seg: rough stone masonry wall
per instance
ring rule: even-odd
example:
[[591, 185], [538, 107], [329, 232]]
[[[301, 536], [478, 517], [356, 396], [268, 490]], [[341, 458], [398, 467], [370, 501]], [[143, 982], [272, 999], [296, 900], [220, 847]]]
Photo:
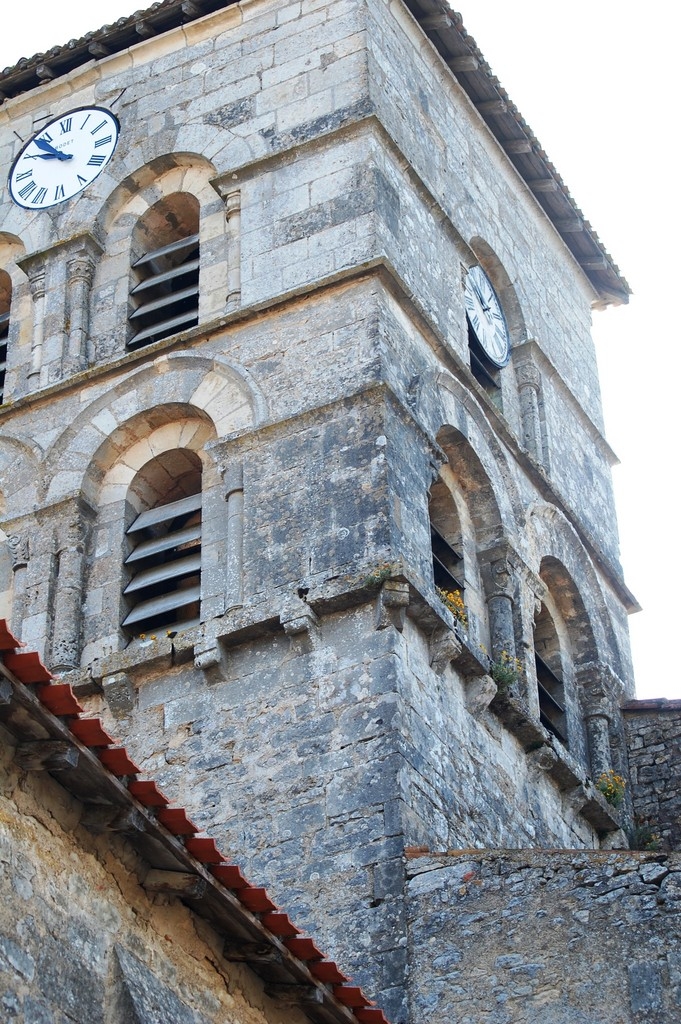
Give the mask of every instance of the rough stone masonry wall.
[[626, 732], [633, 808], [641, 828], [646, 827], [660, 837], [663, 849], [681, 850], [681, 773], [679, 767], [681, 763], [681, 700], [630, 701], [623, 709]]
[[304, 1019], [298, 1010], [278, 1008], [263, 995], [261, 984], [242, 967], [223, 963], [220, 938], [176, 900], [158, 896], [149, 899], [137, 881], [145, 866], [133, 849], [117, 838], [92, 836], [78, 825], [82, 806], [46, 774], [18, 772], [9, 762], [13, 751], [4, 729], [0, 734], [0, 1019], [17, 1024], [129, 1024], [135, 1020], [168, 1024], [298, 1024]]
[[681, 1019], [681, 860], [677, 854], [512, 851], [497, 852], [465, 851], [449, 855], [417, 857], [409, 862], [408, 908], [410, 933], [411, 1020], [435, 1024], [670, 1024]]

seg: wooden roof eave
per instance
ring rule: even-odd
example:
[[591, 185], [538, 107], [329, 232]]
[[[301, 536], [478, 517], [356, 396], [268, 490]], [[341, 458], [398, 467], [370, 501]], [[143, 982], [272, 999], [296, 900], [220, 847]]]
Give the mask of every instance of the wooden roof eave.
[[627, 303], [631, 291], [627, 282], [578, 206], [534, 134], [490, 68], [472, 36], [466, 32], [460, 15], [450, 10], [444, 0], [404, 0], [405, 4], [452, 72], [461, 86], [559, 234], [596, 292], [599, 306]]
[[[402, 0], [442, 57], [529, 188], [594, 288], [599, 306], [626, 303], [631, 290], [611, 257], [573, 199], [559, 174], [531, 130], [489, 66], [473, 37], [466, 32], [460, 15], [452, 11], [444, 0]], [[65, 45], [20, 61], [0, 74], [0, 102], [46, 83], [86, 63], [129, 48], [147, 37], [159, 34], [234, 4], [238, 0], [162, 0], [150, 7]]]

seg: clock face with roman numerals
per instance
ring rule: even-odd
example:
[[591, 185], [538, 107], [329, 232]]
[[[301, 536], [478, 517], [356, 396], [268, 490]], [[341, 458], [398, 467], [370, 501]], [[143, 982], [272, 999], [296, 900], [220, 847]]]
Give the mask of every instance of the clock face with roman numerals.
[[19, 153], [11, 168], [8, 181], [11, 197], [18, 205], [30, 210], [46, 209], [68, 200], [82, 191], [98, 176], [112, 158], [119, 137], [119, 121], [111, 112], [102, 107], [84, 107], [69, 111], [56, 117], [35, 134]]
[[495, 291], [489, 279], [480, 266], [476, 265], [469, 269], [466, 279], [464, 298], [466, 311], [470, 325], [481, 348], [489, 360], [497, 367], [504, 367], [510, 358], [510, 340], [505, 318]]

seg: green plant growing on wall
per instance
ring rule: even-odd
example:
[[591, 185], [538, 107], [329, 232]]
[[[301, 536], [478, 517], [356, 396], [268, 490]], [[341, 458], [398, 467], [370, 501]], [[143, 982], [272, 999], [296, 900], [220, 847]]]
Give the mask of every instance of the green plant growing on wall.
[[498, 688], [503, 691], [518, 681], [522, 674], [522, 664], [520, 660], [503, 649], [498, 659], [492, 662], [490, 668], [490, 673]]
[[634, 850], [645, 851], [658, 851], [661, 847], [661, 836], [656, 832], [652, 823], [647, 819], [637, 816], [634, 818], [634, 825], [628, 835], [630, 848]]
[[378, 588], [387, 580], [398, 574], [401, 565], [397, 562], [383, 562], [378, 564], [362, 579], [362, 585], [368, 588]]
[[468, 625], [468, 618], [462, 595], [460, 590], [445, 590], [436, 586], [436, 592], [440, 600], [448, 609], [453, 615], [456, 620], [466, 629]]
[[612, 769], [602, 773], [595, 783], [596, 787], [613, 807], [618, 808], [622, 805], [624, 798], [626, 784], [626, 780], [616, 773]]

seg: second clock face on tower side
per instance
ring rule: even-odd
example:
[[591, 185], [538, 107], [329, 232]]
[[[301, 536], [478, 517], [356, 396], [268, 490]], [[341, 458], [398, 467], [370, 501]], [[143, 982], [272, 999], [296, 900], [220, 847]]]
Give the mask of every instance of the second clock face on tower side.
[[510, 356], [510, 339], [504, 315], [495, 291], [489, 279], [481, 267], [476, 265], [469, 270], [466, 279], [464, 299], [469, 322], [475, 336], [486, 357], [497, 367], [503, 367], [507, 363]]
[[8, 182], [11, 198], [21, 207], [34, 210], [50, 208], [77, 195], [98, 176], [112, 158], [119, 137], [119, 123], [114, 114], [102, 107], [83, 107], [63, 113], [46, 124], [24, 147], [15, 160], [10, 171]]

